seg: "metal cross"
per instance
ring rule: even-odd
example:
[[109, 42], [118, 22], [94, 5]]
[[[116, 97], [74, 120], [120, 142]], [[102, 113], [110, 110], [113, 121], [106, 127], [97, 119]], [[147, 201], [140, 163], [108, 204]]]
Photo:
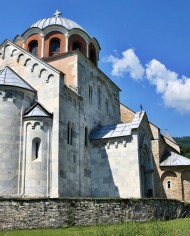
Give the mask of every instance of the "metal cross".
[[62, 13], [57, 10], [56, 11], [53, 15], [53, 16], [58, 17], [62, 14]]

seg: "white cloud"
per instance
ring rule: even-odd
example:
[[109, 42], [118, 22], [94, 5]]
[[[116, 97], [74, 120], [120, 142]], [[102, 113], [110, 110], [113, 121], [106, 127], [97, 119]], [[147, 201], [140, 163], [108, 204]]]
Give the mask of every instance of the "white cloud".
[[184, 78], [173, 81], [169, 81], [167, 87], [167, 88], [163, 94], [163, 99], [166, 106], [173, 108], [183, 113], [189, 113], [190, 111], [190, 78]]
[[135, 80], [145, 78], [153, 85], [156, 86], [157, 93], [161, 94], [164, 104], [168, 107], [170, 107], [180, 112], [186, 113], [190, 113], [190, 78], [183, 76], [180, 77], [177, 73], [166, 68], [166, 66], [160, 62], [158, 60], [154, 59], [147, 63], [144, 68], [141, 64], [139, 59], [135, 53], [133, 49], [128, 49], [122, 53], [123, 57], [119, 58], [115, 56], [111, 56], [107, 57], [106, 62], [112, 62], [112, 75], [117, 76], [123, 76], [126, 72], [129, 73], [130, 77]]
[[190, 112], [190, 79], [183, 76], [180, 78], [178, 74], [175, 72], [169, 70], [162, 64], [158, 61], [154, 59], [151, 62], [146, 65], [146, 77], [149, 81], [152, 84], [156, 86], [156, 91], [161, 94], [165, 105], [169, 107], [173, 108], [180, 112]]
[[122, 58], [119, 58], [111, 55], [104, 60], [107, 62], [111, 62], [112, 64], [112, 75], [117, 76], [123, 76], [125, 72], [128, 72], [130, 75], [130, 77], [137, 80], [142, 78], [144, 73], [144, 69], [140, 63], [139, 59], [138, 58], [135, 54], [133, 49], [128, 49], [122, 53]]
[[156, 85], [158, 94], [159, 93], [164, 93], [167, 88], [168, 81], [173, 81], [177, 80], [178, 75], [176, 73], [169, 70], [167, 70], [167, 68], [165, 66], [155, 59], [152, 59], [146, 66], [146, 77], [152, 84]]

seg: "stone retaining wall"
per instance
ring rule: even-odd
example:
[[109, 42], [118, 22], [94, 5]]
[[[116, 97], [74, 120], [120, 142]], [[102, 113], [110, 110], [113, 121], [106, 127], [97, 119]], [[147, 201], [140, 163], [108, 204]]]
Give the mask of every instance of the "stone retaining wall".
[[130, 220], [135, 221], [140, 221], [159, 220], [190, 217], [190, 205], [176, 200], [156, 199], [82, 199], [0, 199], [0, 226], [1, 230], [10, 229], [21, 229], [44, 228], [53, 228], [62, 227], [68, 225], [92, 225], [100, 223], [114, 223], [125, 222]]

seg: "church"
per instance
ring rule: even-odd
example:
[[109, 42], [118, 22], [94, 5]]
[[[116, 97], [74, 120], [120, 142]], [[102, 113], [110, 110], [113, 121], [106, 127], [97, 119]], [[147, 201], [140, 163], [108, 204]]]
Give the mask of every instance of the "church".
[[99, 54], [101, 49], [97, 39], [91, 36], [78, 24], [61, 16], [61, 12], [57, 11], [52, 17], [42, 19], [34, 23], [23, 33], [15, 37], [13, 41], [6, 39], [0, 45], [0, 190], [0, 196], [40, 198], [81, 197], [104, 197], [137, 198], [149, 197], [160, 198], [172, 198], [190, 202], [190, 160], [180, 154], [180, 147], [167, 133], [163, 135], [158, 127], [149, 121], [146, 112], [142, 110], [135, 112], [120, 102], [120, 88], [109, 79], [98, 67]]

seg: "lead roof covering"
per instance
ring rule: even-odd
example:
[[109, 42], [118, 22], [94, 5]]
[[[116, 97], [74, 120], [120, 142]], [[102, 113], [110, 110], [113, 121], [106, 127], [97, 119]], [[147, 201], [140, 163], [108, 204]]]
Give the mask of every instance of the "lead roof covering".
[[165, 156], [165, 160], [160, 163], [160, 166], [185, 166], [190, 165], [190, 159], [187, 158], [181, 155], [174, 152], [170, 152]]
[[9, 67], [5, 67], [4, 69], [0, 70], [0, 85], [7, 85], [19, 87], [24, 88], [28, 90], [35, 91], [30, 85], [26, 82], [14, 71]]
[[49, 18], [45, 18], [41, 20], [40, 20], [33, 24], [30, 28], [37, 27], [41, 29], [43, 29], [47, 27], [47, 26], [54, 25], [60, 25], [64, 27], [69, 30], [76, 28], [85, 31], [80, 25], [73, 21], [72, 20], [61, 17], [56, 17], [54, 16]]
[[24, 116], [25, 118], [28, 117], [52, 117], [53, 114], [49, 112], [37, 101], [36, 102], [36, 103], [26, 111]]
[[93, 131], [90, 136], [90, 139], [93, 140], [97, 140], [111, 138], [119, 137], [128, 136], [132, 134], [132, 129], [138, 128], [142, 119], [144, 112], [137, 112], [135, 115], [135, 116], [132, 123], [126, 123], [111, 125], [104, 126], [100, 126]]

